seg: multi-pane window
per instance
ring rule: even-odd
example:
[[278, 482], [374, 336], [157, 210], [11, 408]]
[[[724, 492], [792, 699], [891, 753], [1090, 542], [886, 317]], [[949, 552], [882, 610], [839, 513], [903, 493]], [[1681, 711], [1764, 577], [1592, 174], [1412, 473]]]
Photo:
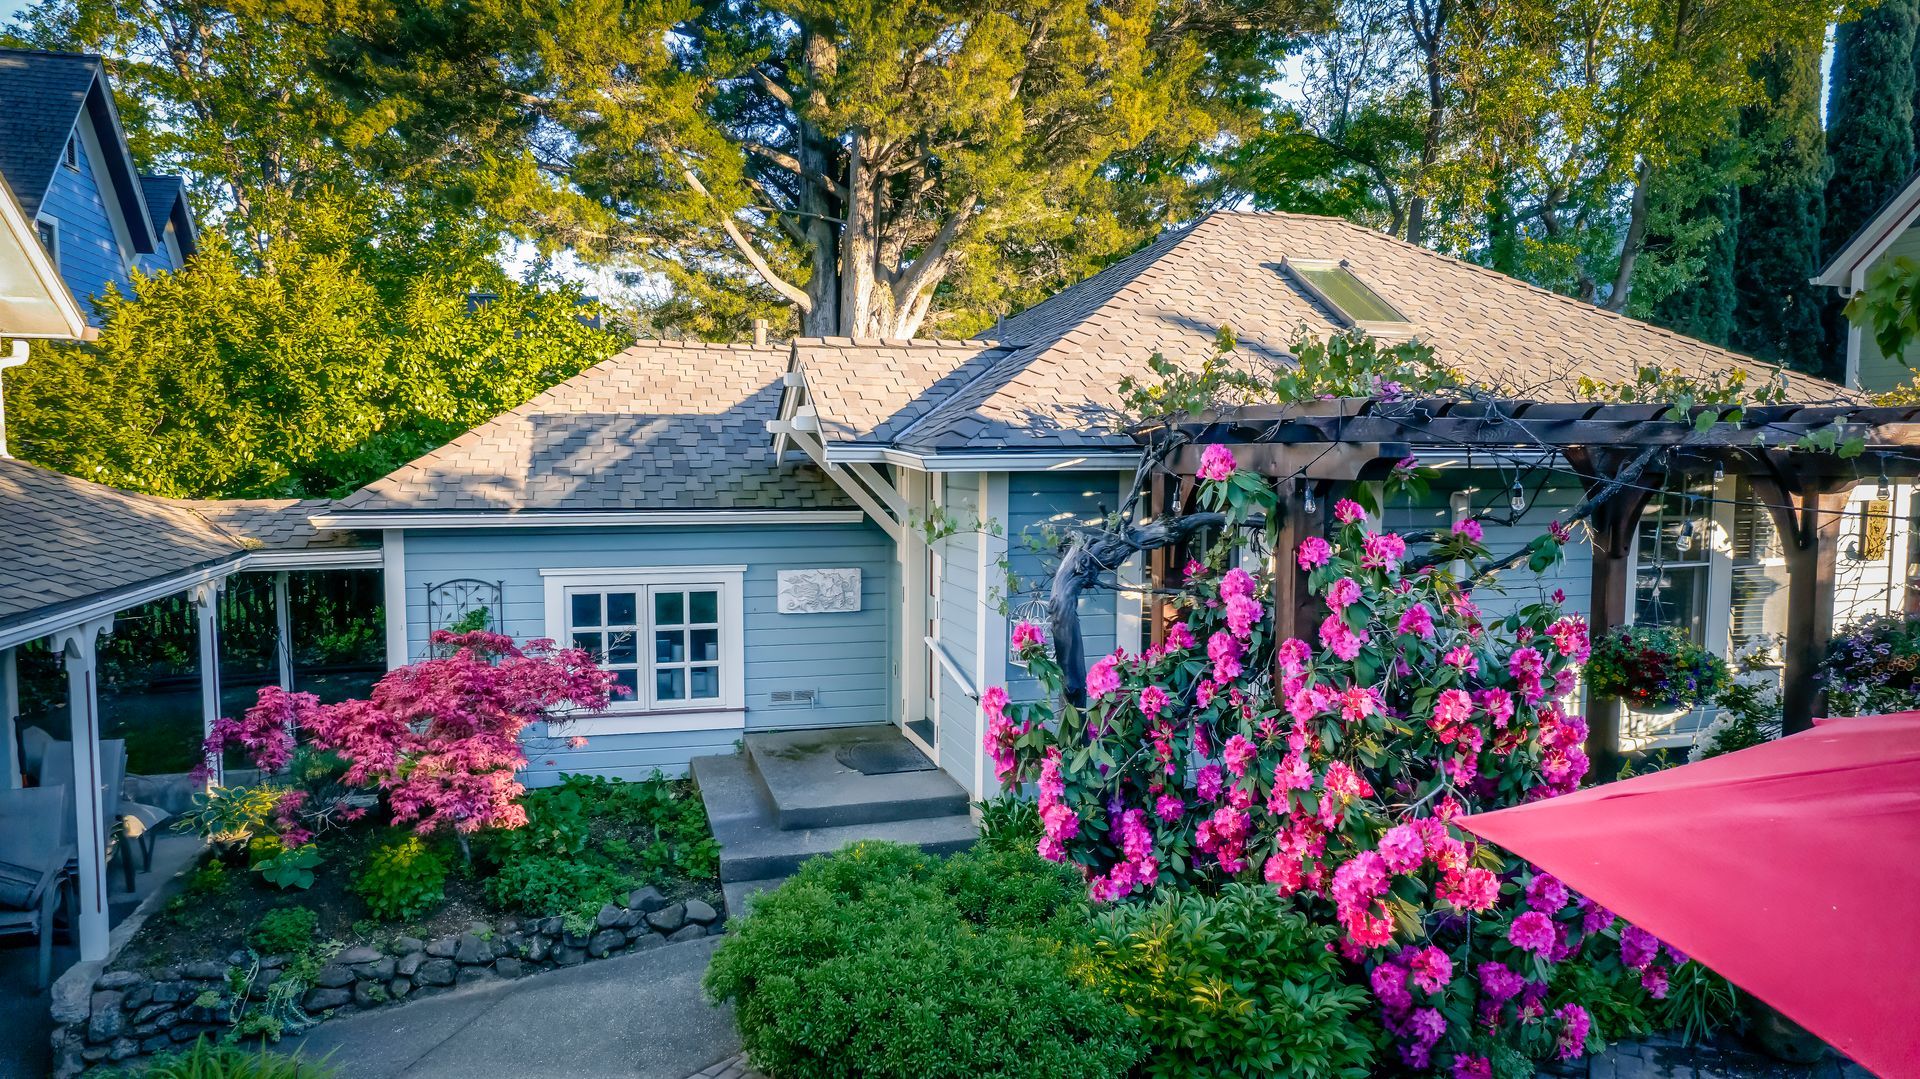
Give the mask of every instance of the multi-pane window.
[[722, 704], [732, 659], [724, 656], [723, 591], [719, 586], [678, 585], [582, 586], [565, 588], [566, 641], [594, 656], [626, 692], [616, 695], [616, 705], [667, 711], [677, 707], [710, 707]]
[[1639, 624], [1668, 626], [1685, 630], [1697, 644], [1706, 645], [1707, 598], [1712, 546], [1711, 542], [1713, 491], [1711, 484], [1701, 483], [1663, 494], [1642, 516], [1638, 539], [1634, 621]]

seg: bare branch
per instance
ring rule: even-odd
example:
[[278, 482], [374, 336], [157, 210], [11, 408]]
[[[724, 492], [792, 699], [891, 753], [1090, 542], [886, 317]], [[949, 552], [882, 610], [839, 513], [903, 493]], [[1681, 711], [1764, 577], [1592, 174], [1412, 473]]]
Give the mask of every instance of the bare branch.
[[[731, 215], [722, 210], [720, 216], [720, 224], [737, 250], [761, 278], [778, 293], [806, 314], [813, 310], [813, 301], [805, 291], [779, 277], [764, 258], [756, 249]], [[710, 201], [718, 208], [719, 204], [691, 168], [683, 167], [683, 177], [694, 191]]]
[[972, 217], [978, 205], [977, 199], [969, 197], [964, 205], [952, 214], [915, 260], [899, 274], [892, 286], [896, 306], [906, 306], [927, 284], [938, 280], [938, 272], [944, 269], [951, 246], [958, 233]]

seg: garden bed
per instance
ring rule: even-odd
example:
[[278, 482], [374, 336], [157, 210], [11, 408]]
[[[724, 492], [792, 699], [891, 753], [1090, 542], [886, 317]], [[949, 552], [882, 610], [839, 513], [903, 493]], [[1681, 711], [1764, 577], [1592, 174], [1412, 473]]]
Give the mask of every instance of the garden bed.
[[[659, 778], [635, 784], [570, 776], [564, 784], [521, 796], [529, 824], [473, 842], [470, 865], [450, 842], [425, 843], [389, 827], [354, 826], [320, 838], [325, 857], [307, 888], [276, 888], [245, 863], [213, 854], [186, 875], [182, 888], [134, 934], [96, 981], [86, 1018], [55, 1030], [54, 1049], [58, 1076], [175, 1048], [205, 1034], [226, 1038], [277, 1038], [329, 1017], [436, 994], [452, 987], [510, 978], [722, 931], [716, 855], [698, 793], [689, 782]], [[445, 867], [438, 886], [392, 871], [394, 849], [411, 851]], [[417, 908], [406, 917], [379, 916], [396, 903]]]

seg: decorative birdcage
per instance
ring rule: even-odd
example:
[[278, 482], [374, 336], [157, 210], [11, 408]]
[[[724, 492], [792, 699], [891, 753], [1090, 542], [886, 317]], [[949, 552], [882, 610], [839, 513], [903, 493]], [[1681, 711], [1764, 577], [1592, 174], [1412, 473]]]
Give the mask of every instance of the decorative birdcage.
[[1046, 599], [1035, 597], [1023, 601], [1012, 609], [1009, 619], [1009, 663], [1025, 670], [1029, 664], [1021, 658], [1019, 651], [1012, 643], [1012, 635], [1018, 625], [1024, 622], [1037, 626], [1042, 636], [1042, 641], [1049, 657], [1055, 656], [1054, 643], [1051, 638], [1050, 609]]

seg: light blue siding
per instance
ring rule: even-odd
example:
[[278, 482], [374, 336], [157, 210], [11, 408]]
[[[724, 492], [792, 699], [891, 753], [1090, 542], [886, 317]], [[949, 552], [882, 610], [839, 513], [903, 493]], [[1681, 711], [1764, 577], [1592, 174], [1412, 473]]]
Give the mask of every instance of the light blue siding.
[[[946, 474], [943, 503], [948, 519], [957, 530], [937, 542], [941, 573], [938, 635], [945, 652], [963, 672], [977, 671], [977, 634], [980, 587], [979, 572], [981, 512], [979, 475], [970, 473]], [[963, 784], [970, 787], [978, 743], [977, 703], [951, 674], [941, 669], [939, 687], [939, 764]]]
[[[1556, 589], [1565, 591], [1564, 607], [1571, 611], [1588, 611], [1591, 580], [1591, 550], [1577, 539], [1567, 546], [1562, 564], [1537, 577], [1523, 566], [1475, 589], [1474, 599], [1489, 619], [1502, 617], [1525, 605], [1547, 600]], [[1511, 478], [1494, 473], [1443, 473], [1426, 498], [1416, 505], [1408, 505], [1404, 498], [1386, 508], [1385, 525], [1392, 530], [1446, 529], [1451, 525], [1449, 498], [1453, 491], [1467, 490], [1471, 510], [1503, 517], [1508, 516]], [[1528, 508], [1515, 525], [1483, 522], [1486, 546], [1496, 560], [1518, 551], [1546, 532], [1551, 521], [1567, 518], [1584, 495], [1569, 482], [1569, 486], [1536, 491], [1527, 486]]]
[[[39, 211], [40, 216], [58, 219], [60, 274], [92, 322], [97, 323], [91, 301], [112, 282], [124, 296], [132, 291], [130, 278], [111, 215], [120, 213], [116, 205], [110, 208], [103, 193], [84, 139], [80, 142], [78, 171], [57, 163]], [[83, 116], [81, 124], [91, 124]]]
[[[1055, 548], [1067, 529], [1077, 525], [1098, 523], [1102, 508], [1111, 513], [1118, 508], [1122, 483], [1132, 475], [1100, 472], [1041, 472], [1009, 474], [1007, 521], [1010, 611], [1036, 599], [1044, 602], [1051, 590], [1051, 576], [1059, 561]], [[1120, 597], [1110, 589], [1091, 589], [1082, 594], [1079, 605], [1086, 654], [1090, 662], [1115, 650], [1118, 603], [1137, 603], [1137, 597]], [[1038, 683], [1017, 666], [1008, 670], [1008, 694], [1015, 701], [1037, 700], [1042, 695]]]
[[[426, 600], [429, 585], [462, 577], [501, 583], [503, 631], [522, 640], [547, 635], [543, 569], [688, 567], [745, 564], [743, 648], [747, 730], [851, 725], [888, 722], [894, 628], [892, 543], [877, 528], [865, 523], [844, 525], [747, 525], [701, 528], [415, 530], [405, 540], [408, 647], [411, 656], [424, 654], [428, 632]], [[680, 771], [691, 756], [726, 751], [737, 731], [595, 735], [584, 750], [549, 747], [530, 763], [529, 772], [588, 771], [643, 775], [655, 768]], [[861, 571], [862, 601], [858, 612], [801, 615], [778, 613], [776, 571], [803, 568], [856, 568]], [[771, 704], [775, 690], [815, 690], [812, 707]]]

